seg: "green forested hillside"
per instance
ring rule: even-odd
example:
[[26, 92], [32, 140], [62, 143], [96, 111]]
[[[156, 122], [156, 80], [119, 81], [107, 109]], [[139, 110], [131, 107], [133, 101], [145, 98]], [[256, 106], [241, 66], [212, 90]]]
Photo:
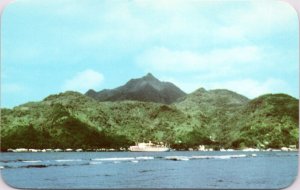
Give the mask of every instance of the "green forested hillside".
[[207, 129], [209, 132], [210, 139], [217, 144], [221, 146], [224, 144], [223, 139], [229, 135], [225, 134], [228, 130], [233, 129], [233, 125], [232, 120], [237, 117], [240, 113], [241, 108], [246, 105], [249, 99], [243, 96], [231, 91], [222, 89], [208, 91], [203, 88], [201, 88], [187, 96], [178, 100], [175, 104], [176, 107], [200, 122], [206, 121], [207, 125]]
[[1, 109], [1, 149], [14, 148], [81, 148], [85, 149], [94, 148], [114, 148], [127, 147], [137, 142], [145, 141], [162, 142], [168, 144], [173, 148], [184, 149], [204, 144], [214, 148], [231, 147], [237, 148], [250, 147], [276, 148], [296, 144], [298, 140], [298, 99], [282, 94], [269, 94], [250, 100], [236, 93], [226, 90], [211, 90], [199, 89], [193, 93], [181, 98], [171, 105], [157, 103], [132, 101], [100, 102], [76, 92], [68, 92], [49, 96], [40, 102], [30, 102], [11, 109]]
[[299, 127], [299, 101], [292, 97], [285, 94], [267, 94], [252, 100], [244, 106], [240, 113], [240, 118], [232, 122], [236, 129], [230, 131], [231, 143], [230, 145], [236, 147], [254, 147], [254, 146], [263, 148], [267, 147], [276, 148], [282, 147], [288, 145], [298, 145]]

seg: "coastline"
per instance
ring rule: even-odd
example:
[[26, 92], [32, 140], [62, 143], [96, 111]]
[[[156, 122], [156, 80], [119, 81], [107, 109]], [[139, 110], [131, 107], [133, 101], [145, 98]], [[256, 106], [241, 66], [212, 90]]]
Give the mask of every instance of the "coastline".
[[[72, 148], [64, 149], [58, 149], [60, 148], [54, 149], [33, 149], [21, 148], [18, 148], [14, 149], [8, 149], [5, 151], [2, 150], [1, 153], [7, 152], [20, 153], [29, 152], [27, 153], [47, 152], [133, 152], [126, 148], [114, 149], [112, 148], [108, 149], [104, 148], [94, 149], [80, 149], [82, 148], [76, 149], [70, 149]], [[300, 150], [293, 148], [281, 147], [283, 148], [278, 149], [274, 149], [270, 148], [266, 149], [248, 148], [240, 149], [222, 149], [218, 150], [206, 149], [190, 149], [186, 150], [180, 149], [181, 150], [174, 149], [170, 149], [170, 151], [188, 151], [207, 152], [217, 151], [224, 152], [232, 152], [236, 151], [251, 152], [280, 152], [278, 151], [287, 152], [296, 152]], [[143, 151], [146, 152], [148, 151]]]

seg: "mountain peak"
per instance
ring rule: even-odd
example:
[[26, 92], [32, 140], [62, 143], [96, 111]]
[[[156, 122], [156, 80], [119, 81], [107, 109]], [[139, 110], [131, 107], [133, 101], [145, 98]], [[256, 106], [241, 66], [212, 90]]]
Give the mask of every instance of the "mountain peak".
[[193, 92], [194, 93], [204, 93], [208, 91], [204, 90], [206, 89], [202, 87], [198, 89]]
[[85, 94], [97, 100], [104, 101], [112, 101], [129, 100], [146, 101], [161, 103], [170, 104], [174, 102], [179, 98], [185, 95], [185, 93], [173, 84], [167, 82], [163, 82], [156, 78], [150, 73], [146, 73], [148, 74], [143, 77], [129, 80], [125, 85], [115, 88], [115, 89], [97, 92], [96, 94], [89, 92]]
[[153, 73], [148, 72], [150, 73], [147, 73], [146, 77], [155, 77], [151, 74]]
[[148, 80], [158, 80], [158, 79], [154, 77], [151, 73], [146, 73], [148, 74], [141, 78]]

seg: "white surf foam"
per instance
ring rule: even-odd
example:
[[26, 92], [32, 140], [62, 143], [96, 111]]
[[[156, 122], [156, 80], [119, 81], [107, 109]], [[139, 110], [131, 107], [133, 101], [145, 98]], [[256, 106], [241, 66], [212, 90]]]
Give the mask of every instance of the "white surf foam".
[[[225, 159], [238, 158], [242, 158], [248, 156], [244, 154], [240, 155], [224, 155], [210, 156], [203, 156], [203, 158], [212, 159]], [[195, 158], [197, 158], [196, 156]]]
[[193, 159], [211, 159], [214, 157], [212, 156], [193, 156], [189, 158]]
[[218, 156], [212, 157], [215, 159], [230, 159], [233, 157], [229, 155], [221, 155], [223, 156]]
[[89, 164], [94, 165], [102, 164], [102, 162], [89, 162]]
[[233, 158], [240, 158], [247, 157], [247, 155], [246, 154], [243, 154], [239, 155], [230, 155], [232, 159]]
[[163, 157], [168, 160], [183, 161], [188, 161], [189, 159], [189, 157], [183, 156], [165, 156], [167, 157]]
[[96, 161], [128, 161], [135, 160], [135, 158], [131, 157], [122, 157], [118, 158], [114, 157], [115, 158], [96, 158], [91, 160]]
[[80, 159], [63, 159], [59, 160], [54, 160], [57, 162], [74, 162], [83, 161]]
[[40, 160], [30, 160], [32, 161], [29, 160], [27, 161], [23, 161], [21, 162], [28, 163], [38, 163], [43, 161]]
[[149, 157], [146, 156], [142, 157], [137, 157], [134, 159], [141, 160], [151, 160], [155, 158], [153, 157]]

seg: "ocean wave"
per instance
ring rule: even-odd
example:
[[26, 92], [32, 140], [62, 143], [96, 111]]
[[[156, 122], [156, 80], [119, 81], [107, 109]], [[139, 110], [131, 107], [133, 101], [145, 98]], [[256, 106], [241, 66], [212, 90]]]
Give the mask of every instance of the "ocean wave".
[[192, 156], [191, 159], [224, 159], [239, 158], [243, 158], [248, 156], [245, 154], [241, 154], [239, 155], [220, 155], [204, 156]]
[[78, 162], [83, 160], [81, 159], [63, 159], [59, 160], [54, 160], [57, 162]]
[[143, 157], [136, 157], [137, 160], [151, 160], [155, 158], [151, 156], [145, 156]]
[[241, 155], [209, 155], [193, 156], [188, 157], [186, 156], [167, 156], [163, 158], [167, 160], [181, 161], [185, 161], [199, 159], [224, 159], [241, 158], [250, 157], [254, 157], [257, 155], [255, 154], [248, 155], [244, 154], [239, 154]]
[[102, 162], [92, 162], [94, 161], [88, 163], [91, 165], [95, 165], [102, 164]]
[[139, 173], [143, 173], [155, 171], [153, 170], [140, 170]]
[[118, 157], [115, 157], [111, 158], [95, 158], [90, 160], [97, 161], [128, 161], [135, 160], [135, 158], [133, 157], [124, 157], [116, 158]]
[[55, 167], [62, 167], [69, 166], [71, 165], [63, 164], [31, 164], [27, 165], [7, 165], [0, 167], [2, 169], [10, 169], [25, 168], [40, 168]]
[[29, 160], [17, 159], [15, 160], [0, 160], [0, 162], [5, 163], [16, 162], [20, 162], [27, 161]]
[[[112, 163], [116, 164], [120, 163], [129, 162], [133, 163], [146, 162], [153, 160], [157, 160], [182, 161], [196, 160], [207, 159], [237, 159], [244, 158], [257, 157], [257, 154], [230, 154], [228, 155], [192, 155], [184, 156], [178, 155], [157, 157], [149, 156], [126, 157], [108, 157], [85, 159], [67, 159], [45, 160], [23, 160], [19, 159], [15, 160], [2, 160], [3, 163], [0, 169], [13, 168], [42, 168], [56, 166], [60, 166], [81, 165], [95, 165], [99, 164]], [[3, 164], [6, 162], [8, 164]], [[17, 163], [15, 164], [11, 162]]]
[[38, 165], [30, 165], [22, 166], [19, 168], [45, 168], [49, 166], [49, 165], [40, 164]]
[[116, 163], [120, 163], [122, 161], [126, 161], [124, 162], [130, 161], [134, 163], [137, 163], [138, 161], [147, 160], [152, 160], [155, 158], [151, 156], [142, 156], [140, 157], [119, 157], [103, 158], [94, 158], [90, 160], [95, 161], [108, 161]]
[[25, 160], [21, 162], [28, 163], [38, 163], [43, 161], [40, 160]]
[[168, 156], [164, 157], [166, 160], [181, 161], [188, 161], [189, 159], [189, 157], [183, 156]]

